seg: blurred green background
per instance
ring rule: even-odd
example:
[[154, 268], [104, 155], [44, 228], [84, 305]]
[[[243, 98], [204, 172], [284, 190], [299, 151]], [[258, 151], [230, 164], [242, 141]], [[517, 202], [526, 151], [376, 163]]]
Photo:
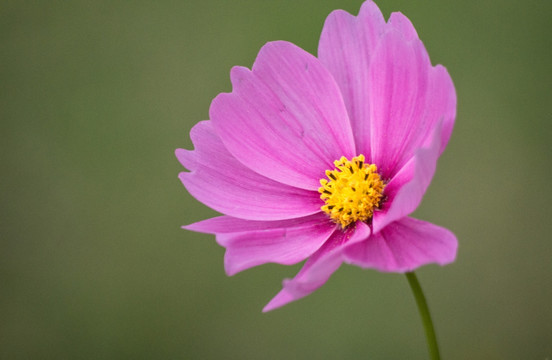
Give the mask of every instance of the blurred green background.
[[[427, 359], [426, 345], [415, 304], [404, 276], [343, 266], [319, 292], [271, 313], [261, 314], [262, 307], [279, 291], [282, 278], [293, 276], [300, 267], [267, 265], [227, 278], [223, 270], [223, 251], [210, 236], [183, 231], [178, 227], [216, 214], [193, 199], [176, 178], [182, 169], [173, 154], [175, 148], [190, 148], [189, 131], [196, 122], [207, 118], [211, 98], [230, 90], [229, 71], [232, 65], [251, 66], [259, 48], [267, 41], [284, 39], [315, 53], [325, 17], [338, 7], [357, 15], [361, 0], [199, 1], [1, 1], [0, 6], [1, 225], [0, 230], [0, 359], [14, 359]], [[412, 20], [434, 63], [444, 63], [454, 79], [459, 99], [456, 128], [430, 189], [415, 216], [452, 229], [461, 241], [457, 262], [448, 267], [428, 266], [417, 271], [432, 309], [444, 359], [552, 359], [552, 211], [551, 168], [552, 2], [539, 0], [519, 1], [380, 1], [386, 19], [392, 11], [401, 11]]]

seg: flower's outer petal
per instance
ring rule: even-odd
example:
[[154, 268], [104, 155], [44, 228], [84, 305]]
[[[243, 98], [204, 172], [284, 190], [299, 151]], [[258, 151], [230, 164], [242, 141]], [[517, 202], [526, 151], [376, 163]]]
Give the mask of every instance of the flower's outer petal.
[[365, 223], [357, 222], [356, 228], [346, 231], [336, 230], [333, 234], [323, 246], [307, 260], [305, 264], [298, 274], [292, 279], [286, 279], [283, 283], [283, 289], [264, 307], [263, 312], [269, 311], [306, 296], [322, 286], [339, 267], [343, 261], [343, 251], [345, 246], [367, 239], [370, 235], [370, 229]]
[[233, 92], [218, 95], [211, 104], [210, 115], [216, 130], [225, 145], [234, 156], [248, 167], [268, 178], [296, 187], [316, 191], [326, 169], [333, 168], [333, 161], [343, 156], [355, 157], [355, 147], [349, 119], [339, 89], [332, 76], [315, 57], [294, 45], [283, 41], [267, 43], [260, 51], [251, 71], [242, 67], [234, 67], [231, 72]]
[[432, 67], [427, 53], [421, 41], [416, 38], [415, 30], [407, 31], [410, 26], [407, 18], [396, 15], [393, 19], [396, 24], [396, 28], [390, 25], [388, 30], [381, 40], [374, 54], [370, 67], [370, 79], [371, 143], [372, 163], [376, 164], [382, 176], [390, 178], [410, 160], [418, 148], [427, 145], [438, 122], [443, 119], [443, 142], [440, 146], [441, 151], [445, 146], [451, 133], [455, 115], [456, 99], [454, 87], [446, 70], [443, 66]]
[[389, 225], [378, 234], [374, 234], [364, 241], [350, 245], [344, 251], [345, 261], [366, 268], [372, 268], [386, 272], [404, 272], [411, 271], [425, 264], [434, 263], [445, 265], [454, 261], [457, 250], [457, 240], [454, 234], [446, 229], [417, 219], [406, 217]]
[[276, 263], [286, 265], [295, 264], [306, 259], [319, 249], [336, 229], [336, 224], [330, 221], [325, 214], [321, 213], [315, 216], [303, 218], [301, 223], [295, 220], [288, 220], [289, 225], [279, 220], [279, 227], [264, 221], [266, 229], [245, 231], [234, 233], [217, 233], [217, 242], [226, 248], [224, 261], [227, 274], [232, 275], [249, 268], [267, 263]]
[[392, 28], [401, 33], [406, 41], [410, 41], [413, 40], [418, 39], [418, 35], [413, 25], [409, 19], [400, 12], [395, 12], [390, 15], [387, 25], [387, 29]]
[[373, 218], [372, 225], [373, 232], [377, 233], [382, 230], [385, 226], [410, 214], [417, 208], [423, 197], [430, 183], [435, 172], [438, 158], [440, 154], [440, 147], [442, 136], [442, 122], [440, 122], [434, 132], [433, 140], [428, 147], [420, 148], [416, 151], [415, 156], [407, 163], [402, 168], [390, 181], [385, 187], [384, 192], [386, 200], [383, 204], [382, 208], [375, 212]]
[[309, 222], [315, 222], [324, 219], [329, 221], [327, 215], [321, 212], [309, 216], [284, 220], [268, 221], [247, 220], [224, 215], [204, 220], [181, 227], [187, 230], [210, 234], [222, 234], [265, 230], [300, 226]]
[[191, 131], [191, 137], [195, 147], [194, 151], [178, 149], [175, 154], [179, 160], [190, 172], [181, 172], [179, 177], [186, 188], [194, 197], [208, 206], [224, 214], [240, 218], [255, 220], [278, 220], [306, 216], [320, 211], [320, 200], [318, 192], [295, 188], [264, 177], [249, 169], [233, 157], [226, 149], [216, 134], [210, 121], [204, 121], [197, 124]]
[[[428, 118], [433, 124], [437, 124], [442, 120], [442, 128], [440, 148], [440, 154], [445, 150], [452, 133], [456, 116], [457, 98], [453, 82], [446, 68], [439, 64], [430, 70], [430, 87], [429, 91], [430, 95], [427, 99], [426, 112]], [[429, 143], [431, 136], [427, 136], [425, 145]]]
[[322, 32], [318, 49], [318, 56], [321, 62], [329, 69], [339, 86], [352, 124], [358, 154], [364, 154], [368, 160], [370, 156], [370, 117], [368, 95], [370, 91], [369, 84], [369, 66], [372, 54], [385, 28], [385, 21], [380, 9], [371, 1], [366, 1], [362, 6], [359, 13], [356, 17], [342, 10], [333, 11], [326, 20]]

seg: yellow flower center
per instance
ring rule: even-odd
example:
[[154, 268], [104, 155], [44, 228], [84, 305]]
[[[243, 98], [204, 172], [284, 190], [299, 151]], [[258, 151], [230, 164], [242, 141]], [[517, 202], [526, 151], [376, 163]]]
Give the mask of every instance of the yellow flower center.
[[321, 194], [320, 198], [326, 203], [320, 208], [328, 214], [333, 221], [340, 224], [344, 228], [356, 221], [367, 221], [372, 218], [375, 209], [379, 208], [383, 195], [384, 183], [377, 171], [377, 167], [372, 164], [364, 164], [365, 159], [364, 155], [359, 155], [349, 160], [344, 157], [338, 160], [334, 161], [335, 170], [326, 170], [325, 173], [328, 179], [320, 179], [321, 186], [318, 190]]

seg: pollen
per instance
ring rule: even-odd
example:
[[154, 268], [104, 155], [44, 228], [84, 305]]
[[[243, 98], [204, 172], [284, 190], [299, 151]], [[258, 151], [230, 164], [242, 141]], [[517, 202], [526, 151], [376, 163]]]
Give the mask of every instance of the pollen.
[[343, 156], [338, 160], [334, 161], [335, 170], [326, 170], [325, 174], [328, 179], [320, 179], [321, 187], [317, 190], [321, 193], [320, 198], [326, 203], [320, 208], [335, 222], [339, 224], [344, 228], [357, 221], [367, 222], [373, 217], [374, 211], [381, 206], [385, 184], [378, 173], [376, 165], [372, 164], [366, 164], [364, 155], [360, 155], [349, 160]]

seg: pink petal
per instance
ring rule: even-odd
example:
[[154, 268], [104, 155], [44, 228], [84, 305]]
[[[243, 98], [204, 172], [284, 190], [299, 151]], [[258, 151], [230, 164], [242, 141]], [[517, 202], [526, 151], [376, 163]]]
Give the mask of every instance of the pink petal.
[[233, 233], [251, 231], [264, 230], [280, 228], [299, 226], [307, 222], [321, 220], [322, 218], [327, 219], [327, 216], [321, 212], [305, 217], [284, 220], [268, 221], [246, 220], [224, 215], [204, 220], [188, 225], [181, 227], [185, 229], [198, 232], [212, 234], [218, 234]]
[[[427, 99], [426, 112], [427, 117], [431, 123], [436, 124], [442, 121], [442, 129], [440, 151], [440, 155], [445, 149], [453, 130], [456, 114], [457, 101], [456, 92], [451, 78], [446, 69], [442, 65], [438, 65], [430, 70], [430, 84], [429, 95]], [[426, 144], [430, 141], [431, 137], [427, 135]]]
[[189, 225], [182, 226], [183, 229], [209, 234], [226, 234], [250, 231], [276, 229], [290, 227], [300, 226], [306, 223], [315, 223], [328, 220], [328, 216], [320, 211], [315, 214], [303, 217], [285, 220], [265, 221], [240, 219], [225, 215], [199, 221]]
[[364, 240], [370, 236], [370, 229], [365, 223], [357, 222], [356, 228], [346, 231], [336, 230], [327, 242], [315, 253], [310, 257], [295, 278], [284, 280], [282, 290], [264, 307], [263, 312], [267, 312], [308, 295], [323, 285], [329, 278], [339, 267], [343, 260], [343, 250], [345, 246]]
[[418, 35], [413, 25], [409, 19], [400, 12], [396, 12], [391, 14], [388, 22], [388, 29], [391, 28], [395, 29], [397, 32], [401, 33], [405, 40], [408, 41], [418, 39]]
[[358, 153], [370, 158], [370, 111], [368, 99], [370, 90], [369, 83], [369, 66], [372, 54], [384, 30], [385, 21], [381, 12], [372, 1], [366, 1], [361, 7], [358, 18], [342, 10], [337, 10], [331, 13], [326, 20], [319, 43], [318, 54], [320, 61], [329, 69], [339, 86], [352, 124]]
[[[391, 177], [407, 162], [412, 158], [416, 149], [428, 143], [438, 122], [442, 119], [444, 128], [452, 130], [456, 104], [454, 87], [444, 67], [432, 67], [423, 44], [415, 36], [415, 32], [406, 18], [396, 15], [393, 19], [404, 19], [395, 26], [406, 34], [400, 32], [390, 24], [388, 31], [382, 39], [373, 57], [370, 67], [371, 146], [372, 154], [371, 161], [377, 165], [380, 172], [386, 177]], [[448, 140], [450, 130], [448, 136], [444, 135], [442, 140]]]
[[318, 192], [309, 191], [292, 187], [267, 178], [249, 169], [233, 157], [224, 146], [215, 132], [210, 121], [205, 121], [197, 124], [191, 131], [191, 137], [195, 147], [194, 151], [178, 149], [176, 155], [180, 162], [192, 172], [181, 172], [179, 177], [189, 192], [197, 199], [219, 212], [236, 217], [255, 220], [275, 220], [299, 217], [312, 214], [320, 211], [321, 202]]
[[373, 222], [373, 232], [377, 233], [383, 229], [389, 224], [406, 216], [414, 211], [418, 206], [422, 199], [425, 192], [431, 181], [435, 171], [443, 137], [442, 122], [440, 122], [434, 132], [432, 141], [427, 148], [421, 148], [417, 150], [413, 158], [407, 163], [403, 167], [391, 180], [385, 187], [384, 192], [386, 199], [381, 210], [374, 213]]
[[316, 58], [291, 43], [279, 41], [266, 44], [260, 51], [251, 71], [242, 67], [233, 68], [231, 74], [233, 92], [229, 94], [220, 94], [213, 100], [210, 110], [210, 115], [217, 132], [228, 149], [234, 156], [248, 167], [261, 174], [276, 181], [304, 189], [317, 190], [320, 178], [324, 177], [324, 171], [333, 167], [333, 161], [343, 156], [351, 157], [355, 155], [355, 148], [352, 132], [345, 107], [339, 90], [331, 75]]
[[419, 220], [411, 218], [404, 218], [389, 225], [379, 233], [373, 235], [366, 240], [347, 247], [344, 252], [345, 257], [347, 262], [366, 268], [372, 268], [386, 272], [404, 272], [411, 271], [423, 265], [434, 263], [445, 265], [454, 261], [457, 250], [457, 240], [454, 234], [444, 228]]
[[[230, 228], [237, 229], [241, 227], [245, 228], [260, 228], [256, 230], [247, 230], [235, 233], [217, 233], [217, 242], [226, 248], [225, 259], [225, 268], [228, 275], [232, 275], [249, 268], [270, 262], [287, 265], [291, 265], [304, 260], [317, 250], [330, 236], [337, 226], [329, 220], [326, 215], [321, 213], [305, 218], [274, 222], [278, 224], [267, 222], [257, 222], [257, 224], [245, 223], [247, 220], [235, 219], [224, 219]], [[211, 231], [221, 223], [215, 225], [211, 224]]]

